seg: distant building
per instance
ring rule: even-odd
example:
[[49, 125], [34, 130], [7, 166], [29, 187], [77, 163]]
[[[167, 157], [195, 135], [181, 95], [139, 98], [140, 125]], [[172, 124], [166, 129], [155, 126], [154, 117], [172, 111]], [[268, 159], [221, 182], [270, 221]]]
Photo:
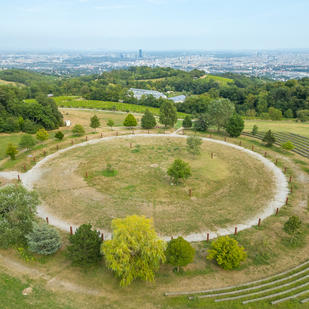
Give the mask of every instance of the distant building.
[[53, 97], [53, 94], [48, 94], [47, 97]]
[[152, 95], [157, 99], [161, 98], [159, 97], [166, 99], [167, 97], [167, 96], [160, 92], [151, 90], [140, 89], [130, 88], [129, 92], [130, 91], [132, 91], [134, 93], [134, 97], [138, 99], [140, 99], [143, 95], [147, 96], [148, 95]]
[[71, 122], [69, 120], [65, 120], [65, 126], [71, 126]]
[[139, 51], [139, 58], [142, 58], [143, 57], [142, 50], [141, 48]]
[[185, 101], [186, 97], [187, 96], [182, 95], [178, 96], [169, 98], [169, 100], [173, 100], [175, 104], [176, 103], [183, 103]]

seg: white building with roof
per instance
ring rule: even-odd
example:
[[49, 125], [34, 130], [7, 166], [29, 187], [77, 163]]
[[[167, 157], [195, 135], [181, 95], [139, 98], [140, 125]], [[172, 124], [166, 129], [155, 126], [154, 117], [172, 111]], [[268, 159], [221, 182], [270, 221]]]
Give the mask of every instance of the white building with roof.
[[143, 95], [148, 96], [146, 95], [151, 95], [155, 97], [157, 99], [162, 98], [167, 99], [167, 96], [162, 93], [158, 91], [149, 90], [143, 89], [130, 88], [130, 92], [132, 91], [134, 93], [134, 97], [138, 99], [140, 99]]
[[177, 96], [169, 98], [169, 100], [175, 101], [173, 102], [175, 103], [183, 103], [185, 101], [186, 97], [185, 95], [179, 95], [181, 96]]

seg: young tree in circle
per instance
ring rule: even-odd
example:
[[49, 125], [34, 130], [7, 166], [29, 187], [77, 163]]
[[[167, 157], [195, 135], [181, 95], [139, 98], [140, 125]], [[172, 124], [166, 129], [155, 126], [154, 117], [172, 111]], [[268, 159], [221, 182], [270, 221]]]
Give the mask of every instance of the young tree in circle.
[[188, 151], [189, 153], [194, 155], [194, 159], [195, 157], [195, 155], [199, 155], [201, 152], [202, 138], [199, 138], [201, 137], [191, 135], [187, 137], [187, 145]]
[[179, 267], [184, 267], [193, 262], [195, 254], [195, 250], [188, 241], [186, 241], [183, 237], [179, 237], [177, 238], [172, 240], [168, 242], [168, 245], [165, 254], [167, 259], [166, 263], [177, 267], [179, 272]]
[[10, 156], [11, 158], [11, 160], [15, 160], [16, 158], [15, 156], [18, 152], [17, 148], [11, 143], [9, 143], [6, 150], [6, 154]]
[[274, 135], [271, 131], [270, 129], [265, 135], [262, 140], [266, 145], [267, 147], [271, 147], [276, 141], [276, 139]]
[[187, 128], [191, 128], [192, 126], [192, 121], [189, 115], [186, 115], [186, 116], [182, 123], [182, 126], [187, 129]]
[[258, 126], [256, 125], [254, 125], [252, 130], [251, 134], [255, 136], [258, 132], [259, 130]]
[[124, 126], [132, 128], [132, 127], [137, 125], [137, 121], [134, 116], [131, 113], [127, 115], [123, 123]]
[[187, 163], [180, 159], [175, 159], [174, 162], [169, 168], [167, 172], [167, 175], [174, 179], [175, 182], [178, 183], [178, 180], [184, 178], [182, 179], [186, 179], [193, 175], [191, 173], [191, 168], [189, 167], [189, 163]]
[[205, 114], [200, 114], [196, 121], [195, 121], [193, 125], [194, 129], [194, 130], [203, 132], [208, 130], [209, 124], [209, 115]]
[[176, 123], [178, 119], [177, 114], [177, 110], [174, 103], [170, 100], [166, 100], [161, 106], [159, 115], [160, 115], [159, 121], [160, 123], [165, 125], [165, 130], [167, 126], [173, 127]]
[[111, 119], [109, 119], [107, 123], [107, 125], [111, 127], [111, 130], [114, 125], [114, 121]]
[[91, 119], [90, 127], [96, 130], [96, 127], [97, 129], [100, 125], [100, 121], [99, 119], [95, 114]]
[[234, 114], [228, 121], [228, 122], [225, 129], [228, 134], [232, 137], [236, 137], [240, 136], [244, 128], [245, 127], [243, 118], [239, 115], [238, 114]]
[[105, 259], [106, 266], [116, 272], [116, 275], [121, 278], [120, 285], [121, 287], [128, 286], [134, 279], [139, 278], [148, 282], [154, 282], [155, 272], [159, 271], [160, 262], [165, 262], [165, 256], [164, 252], [167, 244], [157, 236], [153, 224], [152, 219], [148, 219], [135, 215], [122, 219], [115, 219], [112, 221], [113, 239], [102, 242], [101, 249]]
[[147, 109], [146, 109], [145, 113], [142, 117], [141, 120], [141, 124], [142, 128], [146, 129], [150, 129], [156, 126], [156, 122], [155, 118], [151, 112]]

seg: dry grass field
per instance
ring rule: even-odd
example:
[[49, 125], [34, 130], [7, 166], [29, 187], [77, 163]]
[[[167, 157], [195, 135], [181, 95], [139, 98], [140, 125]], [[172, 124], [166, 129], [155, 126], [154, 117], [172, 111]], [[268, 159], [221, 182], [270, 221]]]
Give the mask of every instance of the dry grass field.
[[[262, 211], [273, 194], [272, 185], [272, 174], [268, 172], [262, 163], [248, 155], [232, 148], [205, 141], [202, 147], [202, 155], [194, 157], [187, 152], [185, 139], [173, 137], [165, 137], [159, 138], [151, 137], [149, 138], [119, 139], [102, 142], [94, 145], [76, 148], [65, 153], [45, 164], [45, 171], [36, 187], [44, 202], [50, 206], [47, 210], [79, 225], [85, 221], [93, 223], [95, 227], [109, 229], [112, 218], [122, 218], [134, 214], [153, 217], [157, 231], [162, 235], [184, 235], [209, 229], [214, 230], [238, 223], [240, 217], [244, 220]], [[182, 180], [177, 186], [166, 174], [168, 168], [177, 157], [190, 164], [192, 171], [192, 176], [187, 180]], [[106, 169], [107, 163], [111, 163], [118, 175], [112, 177], [105, 177], [102, 172]], [[193, 196], [187, 194], [192, 188]], [[215, 154], [211, 160], [211, 152]], [[87, 171], [88, 178], [84, 179]]]

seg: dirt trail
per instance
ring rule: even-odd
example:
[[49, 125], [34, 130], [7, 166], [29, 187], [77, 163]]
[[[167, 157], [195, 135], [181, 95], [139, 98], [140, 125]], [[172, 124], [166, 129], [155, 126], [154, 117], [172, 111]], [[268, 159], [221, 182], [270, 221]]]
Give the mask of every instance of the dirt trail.
[[[264, 164], [269, 171], [273, 173], [273, 182], [276, 187], [275, 190], [275, 195], [272, 200], [270, 200], [264, 211], [256, 215], [249, 220], [242, 222], [236, 225], [239, 231], [252, 227], [253, 225], [257, 225], [259, 217], [263, 220], [274, 214], [277, 208], [280, 208], [284, 205], [289, 193], [288, 184], [285, 174], [276, 165], [260, 154], [236, 145], [208, 138], [201, 138], [208, 142], [216, 143], [242, 151], [250, 155]], [[171, 134], [139, 134], [120, 136], [107, 137], [105, 138], [92, 140], [63, 149], [46, 157], [40, 161], [29, 171], [20, 175], [23, 184], [27, 189], [32, 190], [36, 182], [39, 181], [43, 171], [42, 167], [47, 161], [51, 160], [60, 154], [75, 148], [77, 147], [81, 147], [119, 138], [128, 138], [145, 137], [149, 138], [156, 137], [163, 137], [176, 136], [180, 138], [187, 138], [187, 135], [177, 135], [175, 134], [183, 129], [181, 128]], [[67, 222], [49, 213], [46, 206], [42, 205], [38, 207], [38, 216], [44, 219], [49, 218], [49, 223], [63, 230], [68, 231], [70, 230], [70, 226], [72, 226], [74, 231], [78, 227], [71, 222]], [[205, 231], [202, 233], [196, 233], [185, 236], [184, 238], [190, 242], [206, 240], [209, 232], [209, 238], [212, 239], [224, 235], [229, 235], [234, 233], [235, 226], [230, 226], [224, 229], [219, 229], [215, 231]], [[0, 177], [11, 179], [17, 179], [18, 172], [0, 172]], [[111, 234], [101, 229], [101, 233], [104, 233], [104, 239], [111, 239]], [[167, 241], [171, 238], [169, 237], [161, 237]]]

